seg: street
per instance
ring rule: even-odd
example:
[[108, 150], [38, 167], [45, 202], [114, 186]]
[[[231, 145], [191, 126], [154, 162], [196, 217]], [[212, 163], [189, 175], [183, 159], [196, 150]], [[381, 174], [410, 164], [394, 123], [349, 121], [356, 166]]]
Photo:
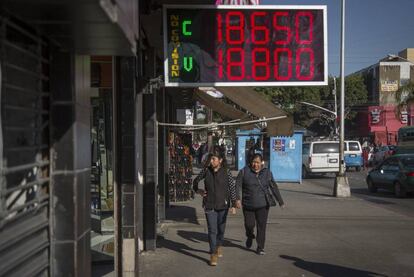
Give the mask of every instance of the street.
[[[356, 172], [352, 170], [347, 173], [348, 181], [351, 188], [351, 193], [353, 197], [359, 198], [385, 209], [407, 216], [414, 217], [414, 199], [413, 195], [408, 195], [407, 198], [395, 198], [393, 191], [379, 190], [375, 193], [371, 193], [368, 191], [365, 179], [367, 175], [368, 171], [364, 171]], [[309, 182], [315, 185], [320, 186], [324, 188], [333, 190], [334, 180], [334, 175], [328, 177], [318, 176], [304, 181], [305, 184]]]

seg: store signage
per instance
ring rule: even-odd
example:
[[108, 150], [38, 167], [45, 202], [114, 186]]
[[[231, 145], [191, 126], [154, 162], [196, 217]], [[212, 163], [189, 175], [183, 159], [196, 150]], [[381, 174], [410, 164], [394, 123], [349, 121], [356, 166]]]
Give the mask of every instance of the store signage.
[[379, 124], [380, 122], [380, 120], [381, 110], [377, 109], [373, 109], [375, 110], [371, 110], [371, 124]]
[[385, 81], [381, 81], [381, 91], [384, 92], [395, 92], [399, 89], [398, 82], [397, 80], [387, 80]]
[[195, 6], [165, 5], [164, 10], [164, 53], [165, 85], [194, 87], [203, 86], [295, 86], [326, 85], [328, 80], [327, 55], [327, 28], [326, 19], [327, 15], [326, 6]]
[[[370, 121], [372, 125], [377, 125], [381, 123], [381, 115], [383, 111], [383, 110], [379, 108], [375, 108], [370, 111], [371, 116], [371, 120]], [[401, 111], [400, 113], [400, 117], [399, 119], [394, 117], [395, 114], [394, 111], [387, 111], [388, 116], [387, 117], [387, 118], [391, 118], [399, 120], [401, 123], [402, 124], [408, 124], [409, 119], [409, 115], [408, 111]]]
[[406, 111], [401, 111], [401, 117], [400, 119], [402, 124], [408, 124], [408, 112]]

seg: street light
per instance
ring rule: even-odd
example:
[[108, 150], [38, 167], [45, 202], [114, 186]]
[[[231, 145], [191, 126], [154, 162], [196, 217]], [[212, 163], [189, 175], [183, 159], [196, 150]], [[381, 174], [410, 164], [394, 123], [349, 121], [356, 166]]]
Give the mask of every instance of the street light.
[[303, 101], [299, 102], [302, 104], [308, 105], [319, 109], [334, 115], [334, 125], [335, 135], [338, 135], [338, 130], [336, 126], [336, 122], [338, 117], [337, 115], [336, 108], [336, 89], [334, 89], [335, 105], [335, 111], [331, 111], [331, 110], [325, 108], [318, 105]]
[[299, 102], [306, 105], [312, 106], [314, 107], [330, 113], [336, 116], [334, 117], [337, 118], [337, 114], [336, 111], [332, 111], [323, 107], [319, 106], [318, 105], [303, 101]]

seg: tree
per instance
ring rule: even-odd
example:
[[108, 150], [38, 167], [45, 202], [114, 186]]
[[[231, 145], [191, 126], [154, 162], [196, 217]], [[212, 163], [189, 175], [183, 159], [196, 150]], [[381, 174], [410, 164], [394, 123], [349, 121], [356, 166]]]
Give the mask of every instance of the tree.
[[[359, 111], [361, 111], [361, 108], [364, 109], [368, 99], [368, 92], [364, 80], [363, 76], [359, 74], [353, 74], [355, 75], [350, 75], [345, 78], [345, 128], [349, 131], [357, 130], [359, 128], [358, 123], [355, 119]], [[338, 104], [340, 99], [340, 77], [337, 80], [337, 85], [338, 89], [337, 98]]]
[[[331, 75], [328, 80], [328, 86], [304, 87], [277, 87], [255, 88], [260, 92], [268, 99], [276, 105], [294, 116], [295, 123], [311, 130], [319, 134], [324, 135], [333, 132], [334, 122], [335, 119], [333, 115], [316, 108], [303, 105], [299, 102], [308, 102], [325, 108], [334, 111], [335, 107], [335, 99], [332, 93], [334, 88], [334, 79]], [[351, 125], [357, 113], [354, 109], [355, 107], [366, 103], [368, 93], [365, 85], [362, 76], [358, 75], [352, 75], [345, 78], [346, 93], [345, 100], [346, 114], [346, 118]], [[340, 79], [337, 79], [337, 102], [339, 107], [340, 85]]]
[[407, 106], [410, 106], [414, 104], [414, 82], [410, 82], [402, 86], [400, 86], [395, 95], [396, 100], [398, 104], [396, 108], [396, 113], [398, 117], [401, 115], [402, 110], [407, 108]]
[[305, 108], [300, 102], [303, 101], [313, 103], [317, 105], [323, 105], [323, 101], [321, 98], [320, 87], [267, 87], [265, 88], [256, 88], [256, 90], [260, 92], [270, 101], [288, 113], [294, 116], [295, 123], [306, 127], [310, 125], [315, 118], [319, 117], [320, 111], [318, 110]]
[[[350, 75], [345, 78], [345, 93], [346, 91], [345, 100], [345, 106], [346, 112], [345, 118], [349, 120], [353, 120], [357, 113], [356, 107], [366, 104], [368, 99], [368, 92], [362, 75]], [[339, 98], [340, 94], [338, 93], [337, 97], [339, 104]], [[339, 87], [340, 80], [339, 78], [337, 86]]]

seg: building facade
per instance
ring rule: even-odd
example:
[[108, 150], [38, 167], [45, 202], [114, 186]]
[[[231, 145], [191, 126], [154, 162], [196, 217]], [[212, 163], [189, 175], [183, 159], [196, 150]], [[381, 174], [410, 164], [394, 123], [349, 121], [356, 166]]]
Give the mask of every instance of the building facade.
[[370, 137], [370, 141], [378, 145], [395, 144], [397, 140], [397, 133], [399, 128], [405, 126], [414, 124], [414, 115], [412, 107], [408, 107], [400, 106], [396, 94], [400, 87], [414, 81], [414, 48], [403, 49], [398, 55], [389, 55], [377, 63], [353, 74], [361, 74], [364, 78], [368, 93], [368, 104], [363, 110], [359, 112], [357, 119], [359, 128], [355, 135], [361, 137]]

